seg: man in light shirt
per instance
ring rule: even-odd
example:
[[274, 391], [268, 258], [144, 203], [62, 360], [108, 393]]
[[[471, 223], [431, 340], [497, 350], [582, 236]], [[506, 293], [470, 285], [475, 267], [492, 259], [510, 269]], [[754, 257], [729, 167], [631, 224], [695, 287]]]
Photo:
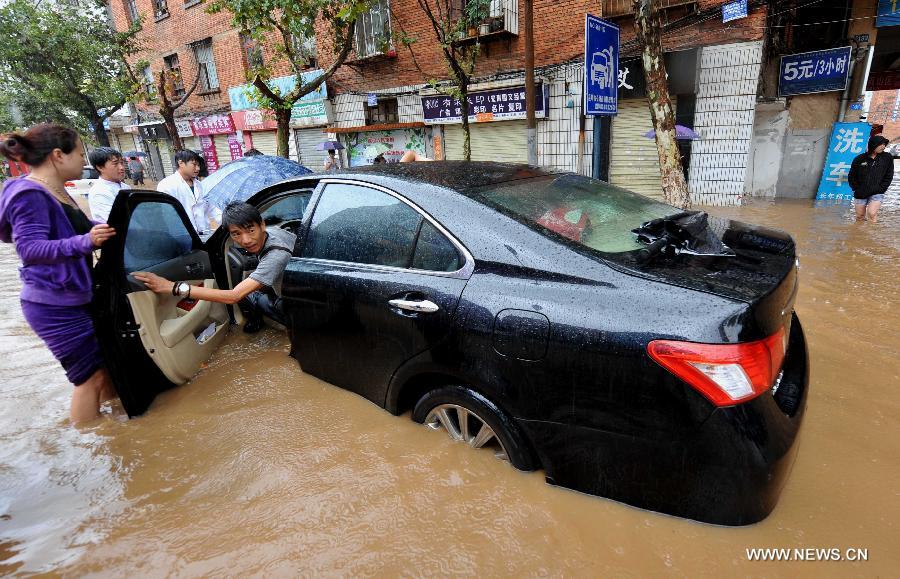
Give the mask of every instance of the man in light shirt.
[[173, 156], [177, 168], [175, 172], [158, 183], [157, 191], [166, 193], [175, 198], [181, 203], [198, 234], [209, 234], [217, 228], [221, 220], [221, 211], [209, 202], [198, 179], [202, 164], [199, 154], [190, 150], [180, 150]]
[[92, 218], [96, 221], [105, 223], [119, 190], [131, 188], [124, 182], [126, 170], [125, 161], [120, 152], [110, 147], [100, 147], [90, 152], [89, 159], [92, 166], [99, 172], [100, 176], [90, 189], [88, 195], [88, 202]]

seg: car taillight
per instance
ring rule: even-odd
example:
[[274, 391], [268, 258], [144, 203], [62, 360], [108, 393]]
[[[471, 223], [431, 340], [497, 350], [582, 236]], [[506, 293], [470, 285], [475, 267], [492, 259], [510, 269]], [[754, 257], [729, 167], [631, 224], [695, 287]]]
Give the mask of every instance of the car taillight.
[[782, 327], [778, 332], [762, 340], [736, 344], [709, 344], [664, 340], [651, 341], [647, 348], [651, 358], [693, 387], [717, 406], [728, 406], [751, 399], [767, 391], [776, 381], [780, 372], [786, 350], [785, 331]]
[[69, 188], [73, 188], [75, 187], [75, 183], [70, 181], [66, 181], [64, 184], [64, 187]]

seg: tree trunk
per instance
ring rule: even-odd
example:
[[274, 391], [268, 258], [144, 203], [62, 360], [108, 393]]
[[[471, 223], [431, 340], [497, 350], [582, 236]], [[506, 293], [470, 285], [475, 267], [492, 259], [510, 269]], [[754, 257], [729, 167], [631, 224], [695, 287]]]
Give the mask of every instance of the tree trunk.
[[277, 150], [276, 155], [285, 158], [289, 158], [289, 142], [291, 109], [278, 108], [274, 111], [277, 124], [277, 132], [276, 136], [277, 146]]
[[110, 143], [108, 135], [105, 129], [103, 120], [97, 115], [92, 115], [91, 122], [93, 133], [98, 145], [101, 146], [109, 147]]
[[173, 151], [178, 152], [184, 148], [181, 138], [178, 133], [174, 118], [176, 108], [173, 106], [168, 93], [170, 83], [166, 71], [160, 71], [158, 85], [159, 105], [159, 112], [163, 119], [166, 129], [173, 144]]
[[460, 95], [462, 128], [464, 133], [463, 156], [465, 161], [471, 161], [471, 143], [469, 119], [468, 87], [467, 83], [460, 83]]
[[652, 8], [652, 0], [633, 0], [636, 34], [643, 48], [642, 56], [643, 66], [646, 81], [648, 102], [655, 132], [660, 165], [664, 198], [667, 203], [683, 208], [690, 207], [691, 201], [684, 175], [676, 140], [675, 117], [668, 89], [661, 40], [661, 29], [658, 16], [658, 11]]

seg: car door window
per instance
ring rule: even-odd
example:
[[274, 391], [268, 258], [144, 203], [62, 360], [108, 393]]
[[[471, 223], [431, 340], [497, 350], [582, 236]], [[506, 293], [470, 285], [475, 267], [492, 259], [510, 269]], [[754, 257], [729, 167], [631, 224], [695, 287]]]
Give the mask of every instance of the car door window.
[[460, 256], [455, 246], [433, 224], [426, 220], [423, 224], [417, 241], [412, 263], [412, 268], [421, 270], [447, 272], [457, 271], [461, 266]]
[[261, 212], [266, 226], [272, 225], [281, 226], [286, 223], [301, 221], [304, 213], [308, 205], [311, 195], [311, 191], [302, 191], [278, 200], [267, 208]]
[[358, 185], [335, 183], [326, 186], [316, 206], [302, 257], [357, 263], [402, 267], [408, 267], [412, 257], [416, 236], [423, 217], [406, 203], [386, 193]]
[[125, 240], [124, 265], [126, 273], [144, 270], [156, 265], [182, 256], [192, 251], [193, 241], [191, 235], [174, 205], [163, 202], [143, 202], [135, 207], [131, 215]]

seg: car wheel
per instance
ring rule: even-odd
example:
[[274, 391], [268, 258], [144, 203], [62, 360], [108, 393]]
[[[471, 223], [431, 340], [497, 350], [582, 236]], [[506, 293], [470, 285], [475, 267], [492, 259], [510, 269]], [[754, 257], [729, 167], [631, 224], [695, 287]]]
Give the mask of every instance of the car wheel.
[[443, 430], [455, 441], [463, 442], [476, 449], [490, 448], [499, 459], [508, 461], [519, 470], [531, 471], [535, 468], [529, 446], [511, 419], [493, 403], [480, 394], [462, 386], [455, 385], [438, 388], [425, 394], [413, 408], [412, 419], [434, 430]]

